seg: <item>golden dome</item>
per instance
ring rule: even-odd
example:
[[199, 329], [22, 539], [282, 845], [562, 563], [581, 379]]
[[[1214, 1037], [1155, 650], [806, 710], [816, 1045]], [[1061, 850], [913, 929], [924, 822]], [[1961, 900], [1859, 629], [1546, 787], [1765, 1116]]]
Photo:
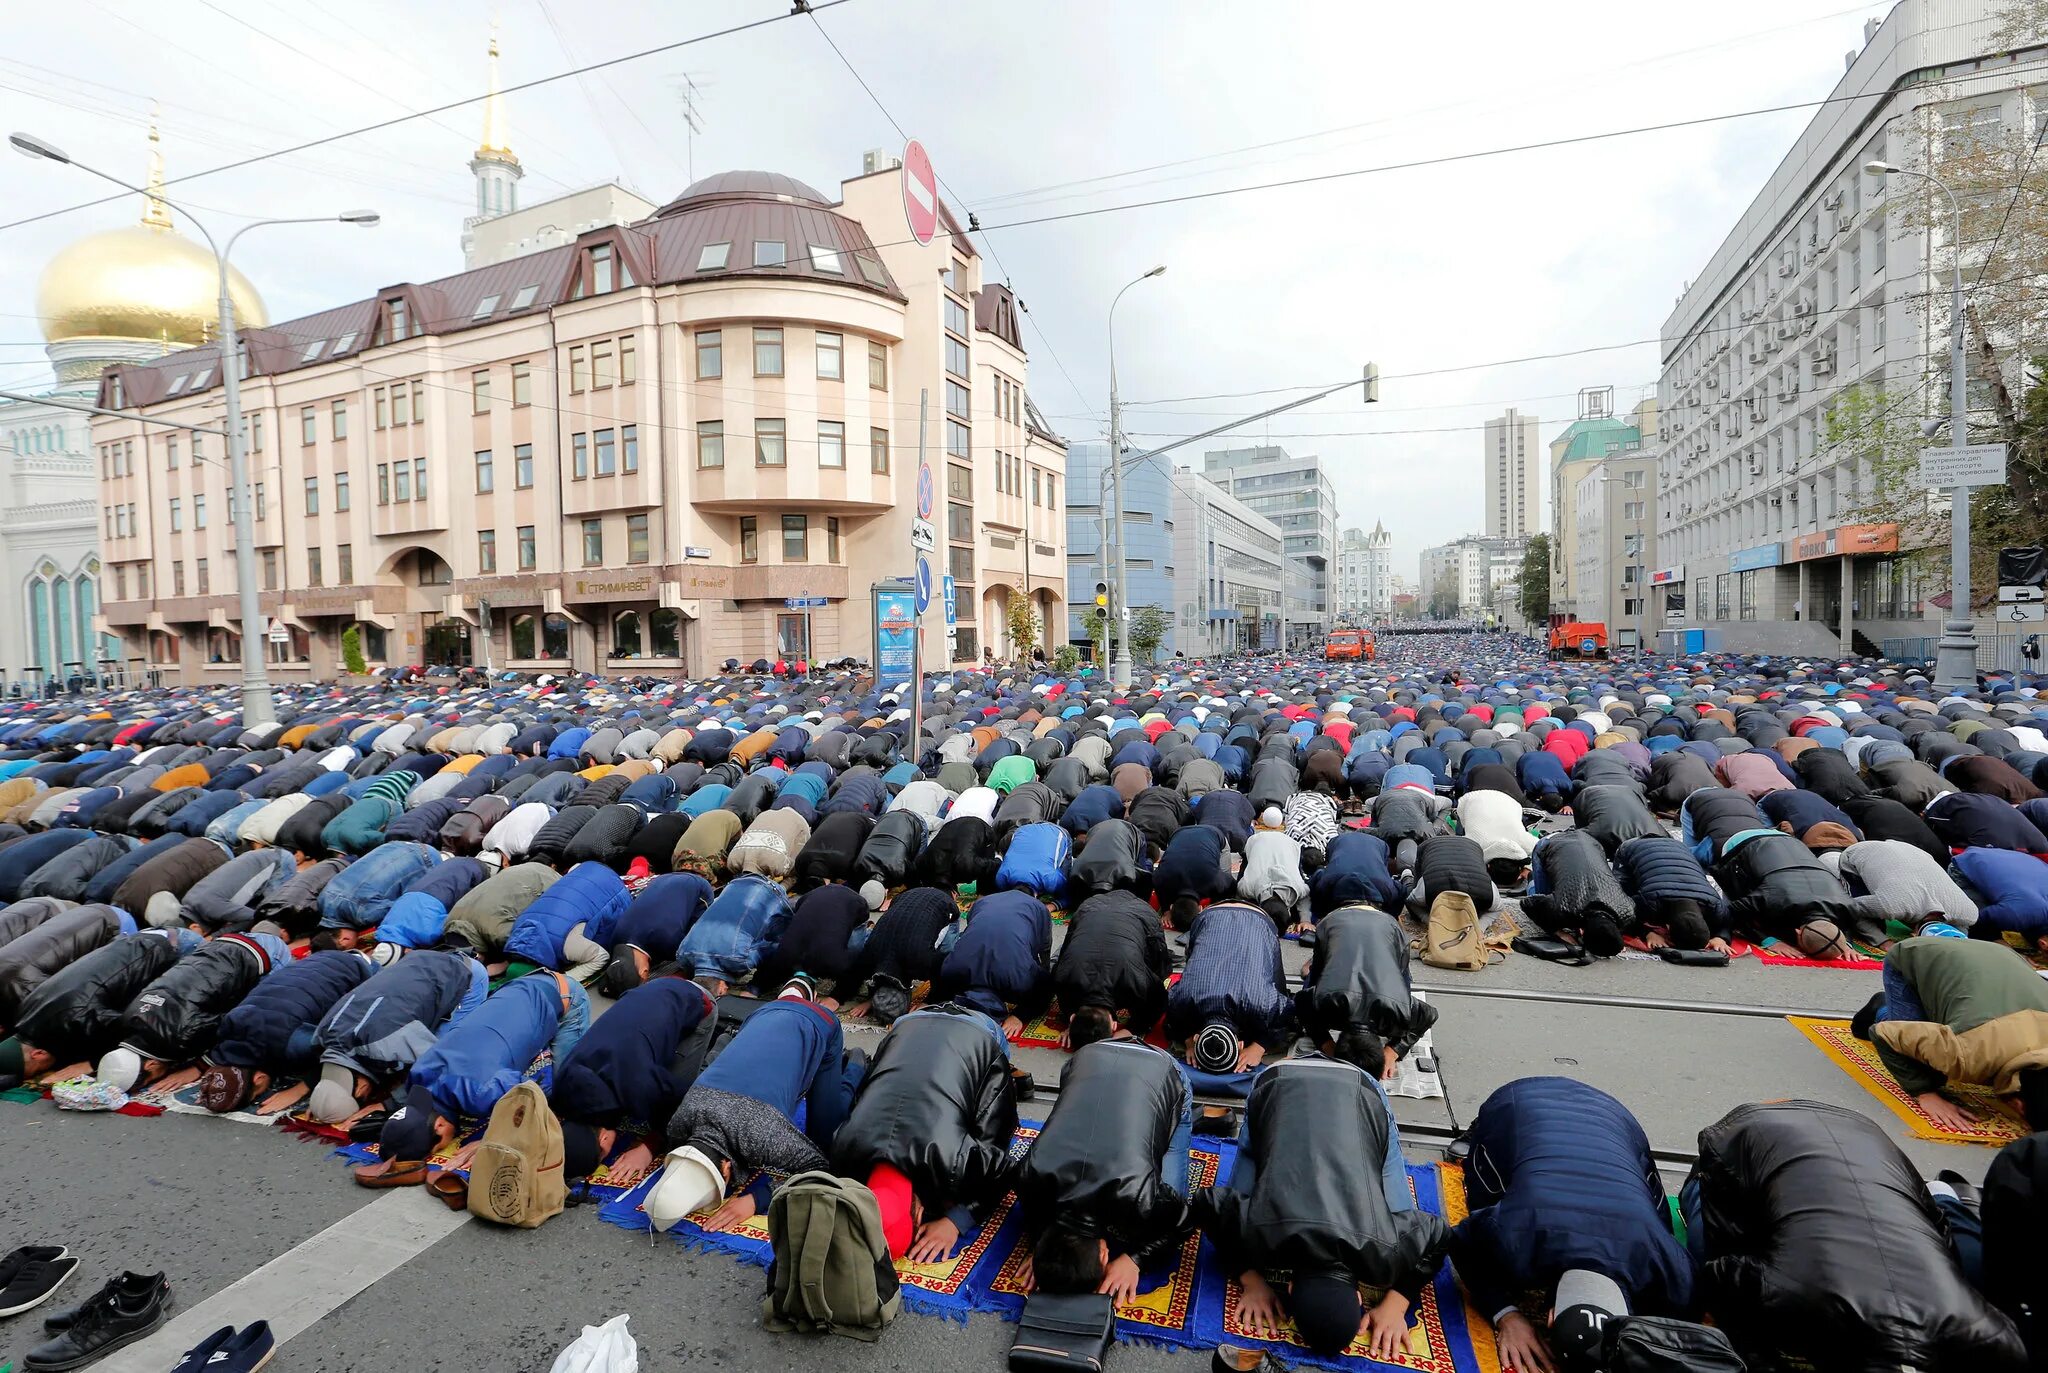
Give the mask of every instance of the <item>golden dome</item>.
[[[159, 341], [178, 346], [198, 344], [213, 336], [218, 324], [219, 272], [212, 251], [174, 231], [168, 204], [146, 193], [141, 224], [94, 234], [66, 247], [45, 267], [38, 284], [38, 312], [46, 342], [98, 337]], [[268, 324], [267, 311], [252, 284], [231, 266], [228, 285], [238, 327]], [[164, 181], [157, 129], [151, 125], [147, 186], [160, 198]]]
[[[47, 342], [90, 337], [162, 340], [174, 345], [193, 345], [211, 338], [218, 324], [218, 269], [210, 250], [164, 226], [137, 225], [94, 234], [63, 249], [45, 268], [39, 281], [37, 310]], [[239, 327], [267, 324], [267, 311], [253, 285], [237, 270], [229, 268], [229, 291]]]

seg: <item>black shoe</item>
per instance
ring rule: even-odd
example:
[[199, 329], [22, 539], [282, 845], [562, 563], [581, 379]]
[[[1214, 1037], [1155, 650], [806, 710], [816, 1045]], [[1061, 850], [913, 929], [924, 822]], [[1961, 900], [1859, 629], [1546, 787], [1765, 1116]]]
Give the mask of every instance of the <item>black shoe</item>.
[[1219, 1344], [1212, 1355], [1212, 1373], [1290, 1373], [1290, 1366], [1276, 1358], [1268, 1351], [1257, 1347]]
[[163, 1274], [146, 1275], [129, 1272], [110, 1282], [81, 1307], [71, 1325], [53, 1338], [30, 1350], [22, 1363], [23, 1373], [62, 1373], [85, 1366], [156, 1331], [167, 1319], [172, 1303], [171, 1291]]
[[[197, 1345], [185, 1351], [170, 1373], [201, 1373], [228, 1343], [236, 1337], [236, 1329], [232, 1326], [224, 1326], [215, 1330]], [[226, 1363], [223, 1356], [220, 1363]]]
[[67, 1256], [67, 1250], [57, 1246], [32, 1246], [17, 1250], [0, 1265], [0, 1317], [11, 1317], [33, 1309], [49, 1299], [77, 1268], [78, 1260]]

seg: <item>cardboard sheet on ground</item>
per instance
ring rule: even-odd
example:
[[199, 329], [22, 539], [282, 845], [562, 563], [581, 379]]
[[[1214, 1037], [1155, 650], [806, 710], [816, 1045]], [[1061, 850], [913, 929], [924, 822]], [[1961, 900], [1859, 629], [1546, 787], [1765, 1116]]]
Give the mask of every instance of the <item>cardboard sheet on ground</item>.
[[1901, 1119], [1916, 1138], [1943, 1142], [2001, 1147], [2028, 1134], [2024, 1121], [2010, 1105], [1982, 1087], [1951, 1086], [1948, 1093], [1979, 1117], [1976, 1125], [1968, 1131], [1955, 1131], [1937, 1124], [1884, 1067], [1872, 1045], [1853, 1036], [1849, 1021], [1790, 1016], [1790, 1023], [1832, 1061]]

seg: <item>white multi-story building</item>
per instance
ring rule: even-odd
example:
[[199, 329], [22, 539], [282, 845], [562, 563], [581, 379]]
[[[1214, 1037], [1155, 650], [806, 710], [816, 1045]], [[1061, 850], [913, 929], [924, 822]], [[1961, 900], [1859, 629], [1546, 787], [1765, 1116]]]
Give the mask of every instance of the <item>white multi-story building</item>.
[[1172, 523], [1175, 596], [1177, 613], [1175, 643], [1180, 651], [1196, 656], [1278, 646], [1283, 640], [1284, 543], [1277, 525], [1216, 484], [1180, 467], [1173, 472]]
[[1486, 536], [1501, 538], [1525, 538], [1542, 528], [1539, 419], [1511, 408], [1500, 418], [1485, 423], [1483, 461], [1484, 483], [1483, 531]]
[[1377, 521], [1371, 532], [1353, 528], [1344, 531], [1338, 546], [1338, 613], [1354, 619], [1384, 618], [1392, 612], [1391, 534]]
[[1295, 457], [1277, 445], [1206, 452], [1203, 472], [1209, 480], [1223, 486], [1252, 510], [1270, 519], [1283, 535], [1288, 562], [1285, 615], [1290, 641], [1296, 645], [1318, 642], [1334, 623], [1335, 597], [1332, 581], [1337, 549], [1336, 503], [1334, 489], [1317, 456]]
[[1567, 618], [1608, 625], [1611, 646], [1632, 649], [1653, 636], [1657, 626], [1647, 619], [1645, 597], [1655, 563], [1653, 492], [1658, 461], [1652, 454], [1636, 448], [1593, 462], [1575, 464], [1565, 470], [1576, 478], [1571, 502], [1575, 511], [1574, 541], [1564, 555], [1571, 562], [1576, 599]]
[[1855, 385], [1915, 395], [1914, 413], [1941, 414], [1946, 388], [1946, 281], [1931, 270], [1928, 238], [1887, 209], [1934, 194], [1923, 180], [1868, 176], [1860, 168], [1875, 159], [1911, 168], [1926, 166], [1925, 128], [1937, 127], [1944, 141], [1992, 143], [2008, 128], [2038, 129], [2048, 107], [2048, 47], [2001, 51], [1994, 6], [1965, 0], [1899, 0], [1882, 24], [1866, 23], [1863, 47], [1724, 241], [1680, 296], [1662, 331], [1658, 548], [1664, 564], [1652, 581], [1684, 601], [1686, 623], [1722, 628], [1727, 648], [1820, 653], [1847, 650], [1854, 630], [1878, 639], [1937, 633], [1909, 563], [1899, 558], [1900, 527], [1867, 522], [1875, 481], [1868, 457], [1825, 445], [1827, 410], [1844, 389]]
[[1455, 607], [1441, 607], [1457, 617], [1479, 620], [1512, 618], [1516, 598], [1513, 593], [1527, 541], [1475, 534], [1423, 550], [1420, 562], [1422, 581], [1420, 592], [1422, 612], [1427, 613], [1440, 586], [1448, 576], [1456, 598]]

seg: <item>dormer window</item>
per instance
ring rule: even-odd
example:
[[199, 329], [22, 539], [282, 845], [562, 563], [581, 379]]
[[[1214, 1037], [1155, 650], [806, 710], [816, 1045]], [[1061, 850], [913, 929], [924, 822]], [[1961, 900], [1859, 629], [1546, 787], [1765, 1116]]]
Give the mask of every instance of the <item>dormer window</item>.
[[114, 373], [110, 379], [110, 399], [112, 408], [125, 408], [123, 381], [120, 373]]
[[473, 323], [485, 319], [495, 312], [502, 296], [495, 293], [485, 296], [480, 300], [473, 313], [472, 318]]
[[701, 272], [722, 270], [727, 266], [731, 244], [727, 242], [705, 244], [700, 250], [697, 270]]
[[331, 356], [338, 356], [348, 350], [354, 345], [358, 332], [351, 330], [335, 341]]
[[839, 252], [835, 249], [826, 245], [810, 244], [809, 249], [813, 269], [817, 272], [844, 276], [844, 270]]
[[407, 307], [403, 297], [394, 297], [385, 301], [385, 316], [384, 341], [388, 343], [402, 340], [408, 337], [409, 320]]
[[312, 362], [319, 357], [327, 340], [321, 339], [312, 342], [302, 354], [302, 364]]
[[615, 289], [614, 276], [614, 247], [608, 244], [592, 246], [588, 254], [591, 289], [592, 294], [606, 294]]
[[756, 240], [754, 244], [754, 266], [758, 268], [763, 267], [781, 267], [786, 265], [786, 244], [779, 240]]
[[514, 297], [511, 309], [516, 310], [523, 310], [531, 306], [537, 297], [538, 289], [538, 284], [530, 284], [520, 288]]
[[183, 392], [190, 378], [190, 373], [180, 373], [172, 379], [165, 392], [166, 397], [179, 395]]

